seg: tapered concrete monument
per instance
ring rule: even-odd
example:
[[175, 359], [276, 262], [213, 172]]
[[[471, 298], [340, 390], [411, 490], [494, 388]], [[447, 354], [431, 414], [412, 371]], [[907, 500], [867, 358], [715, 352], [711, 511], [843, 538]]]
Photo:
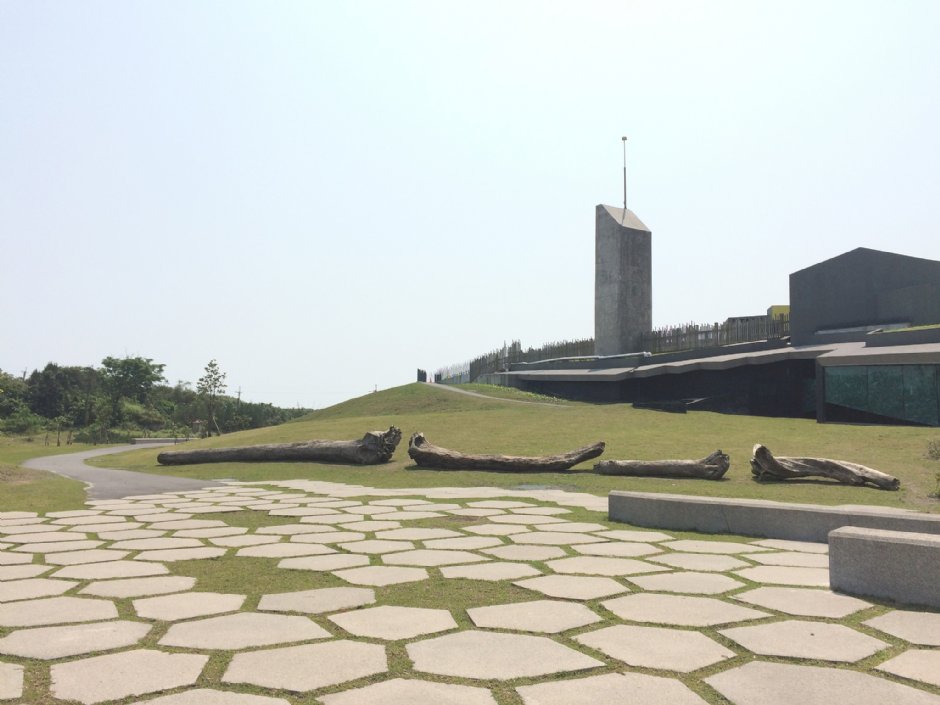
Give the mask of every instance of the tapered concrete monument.
[[595, 355], [611, 355], [642, 351], [641, 335], [652, 330], [651, 232], [631, 210], [604, 205], [596, 205], [595, 246]]

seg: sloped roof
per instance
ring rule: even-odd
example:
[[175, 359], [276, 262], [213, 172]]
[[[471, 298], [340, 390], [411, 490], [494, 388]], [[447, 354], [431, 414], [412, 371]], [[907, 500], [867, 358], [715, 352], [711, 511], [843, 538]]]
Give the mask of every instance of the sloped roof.
[[648, 232], [652, 232], [633, 212], [628, 209], [625, 211], [621, 208], [601, 204], [610, 217], [623, 227]]

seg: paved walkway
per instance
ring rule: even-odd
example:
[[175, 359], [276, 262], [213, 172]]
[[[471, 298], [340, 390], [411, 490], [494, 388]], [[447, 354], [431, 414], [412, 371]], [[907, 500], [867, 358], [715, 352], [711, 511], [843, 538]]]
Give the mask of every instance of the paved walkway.
[[[220, 486], [218, 482], [206, 480], [199, 480], [128, 471], [119, 469], [99, 468], [84, 464], [86, 459], [99, 456], [140, 449], [144, 446], [126, 445], [67, 454], [47, 456], [27, 460], [22, 464], [25, 467], [53, 472], [85, 483], [88, 499], [114, 499], [136, 495], [195, 490], [210, 486]], [[147, 444], [148, 448], [157, 446], [161, 444]]]
[[[87, 510], [48, 513], [0, 512], [0, 698], [45, 703], [50, 697], [92, 705], [120, 700], [151, 705], [441, 705], [596, 705], [702, 705], [721, 702], [747, 705], [940, 705], [940, 614], [891, 608], [828, 591], [827, 545], [774, 540], [738, 542], [719, 537], [675, 535], [605, 521], [605, 498], [553, 490], [515, 491], [496, 488], [382, 489], [306, 480], [248, 483], [90, 502]], [[224, 576], [225, 593], [206, 585], [217, 568]], [[277, 592], [277, 575], [290, 576], [294, 591]], [[596, 511], [570, 520], [571, 506]], [[461, 595], [465, 605], [448, 604], [448, 595]], [[251, 528], [239, 525], [252, 512]]]

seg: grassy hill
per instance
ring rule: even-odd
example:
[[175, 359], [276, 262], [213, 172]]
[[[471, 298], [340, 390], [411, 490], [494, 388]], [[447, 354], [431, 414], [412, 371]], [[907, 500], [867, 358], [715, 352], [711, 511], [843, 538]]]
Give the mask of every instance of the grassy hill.
[[[810, 420], [733, 416], [701, 412], [679, 415], [634, 409], [626, 404], [518, 403], [532, 398], [514, 390], [501, 390], [502, 399], [471, 396], [428, 385], [412, 384], [355, 398], [283, 425], [192, 442], [193, 446], [212, 447], [307, 440], [357, 438], [369, 430], [399, 426], [405, 436], [392, 461], [384, 466], [359, 467], [304, 463], [230, 464], [162, 467], [156, 463], [157, 449], [148, 449], [97, 459], [95, 464], [190, 477], [253, 480], [306, 478], [387, 487], [462, 486], [490, 485], [510, 488], [534, 485], [568, 489], [602, 495], [614, 489], [757, 498], [796, 502], [876, 504], [940, 512], [940, 501], [935, 497], [940, 462], [926, 458], [927, 444], [939, 436], [937, 429], [876, 426], [822, 425]], [[703, 457], [719, 447], [731, 456], [732, 466], [723, 481], [603, 477], [591, 473], [591, 462], [565, 473], [524, 474], [439, 471], [416, 469], [407, 454], [407, 439], [416, 431], [424, 432], [432, 443], [466, 452], [497, 452], [520, 455], [535, 455], [559, 452], [601, 440], [608, 444], [604, 459]], [[759, 484], [751, 479], [749, 462], [751, 447], [761, 441], [777, 455], [810, 455], [850, 460], [896, 475], [903, 481], [900, 492], [838, 486], [825, 480], [795, 483]]]

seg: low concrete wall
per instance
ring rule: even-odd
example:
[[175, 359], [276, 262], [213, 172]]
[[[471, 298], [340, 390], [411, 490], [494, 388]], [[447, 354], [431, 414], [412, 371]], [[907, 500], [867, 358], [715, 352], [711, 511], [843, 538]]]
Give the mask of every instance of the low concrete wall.
[[832, 590], [861, 596], [885, 599], [909, 605], [918, 605], [940, 608], [940, 537], [932, 534], [903, 532], [853, 527], [845, 527], [832, 531], [829, 535], [830, 585]]
[[133, 438], [132, 443], [136, 445], [146, 445], [151, 444], [155, 445], [157, 444], [161, 445], [182, 443], [187, 441], [191, 438], [182, 437], [172, 438], [173, 437], [167, 438], [148, 437], [144, 438]]
[[899, 531], [909, 531], [940, 535], [940, 515], [936, 515], [878, 507], [830, 506], [785, 503], [762, 500], [698, 497], [682, 495], [613, 491], [608, 496], [609, 519], [643, 527], [712, 533], [726, 533], [750, 536], [820, 542], [826, 542], [830, 531], [846, 526], [852, 526]]

